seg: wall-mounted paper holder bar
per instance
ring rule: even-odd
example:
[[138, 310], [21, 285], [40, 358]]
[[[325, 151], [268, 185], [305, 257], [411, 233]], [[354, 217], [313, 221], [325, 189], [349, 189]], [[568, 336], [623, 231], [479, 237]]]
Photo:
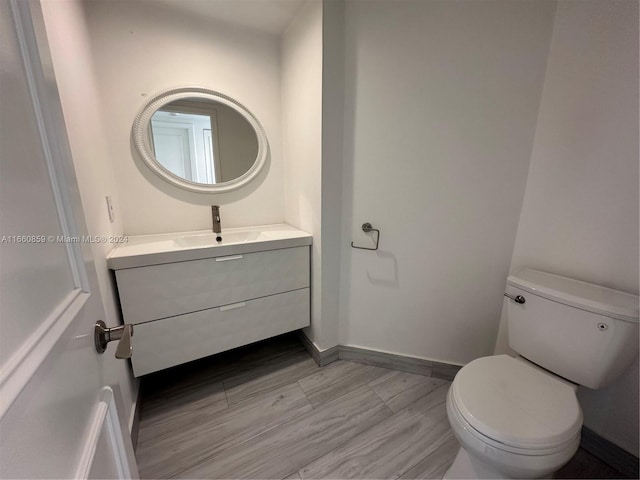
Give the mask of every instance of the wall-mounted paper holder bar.
[[378, 249], [380, 237], [380, 230], [372, 227], [371, 223], [366, 222], [362, 226], [362, 230], [366, 233], [373, 232], [377, 232], [375, 243], [375, 248], [365, 247], [355, 246], [352, 240], [351, 244], [352, 248], [374, 251]]

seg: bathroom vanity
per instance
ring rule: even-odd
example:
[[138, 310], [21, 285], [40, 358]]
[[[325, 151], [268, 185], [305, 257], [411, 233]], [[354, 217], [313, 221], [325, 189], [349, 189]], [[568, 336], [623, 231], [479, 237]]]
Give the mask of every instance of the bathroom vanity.
[[132, 367], [137, 377], [310, 325], [310, 268], [309, 253], [312, 235], [285, 224], [259, 227], [223, 230], [221, 242], [217, 242], [213, 233], [204, 231], [131, 237], [112, 251], [108, 258], [108, 267], [115, 272], [124, 322], [134, 325]]

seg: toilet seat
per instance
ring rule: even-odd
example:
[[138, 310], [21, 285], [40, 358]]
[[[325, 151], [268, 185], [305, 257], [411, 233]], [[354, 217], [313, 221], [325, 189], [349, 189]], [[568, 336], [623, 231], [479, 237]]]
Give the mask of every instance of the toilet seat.
[[[460, 443], [469, 446], [469, 442], [473, 443], [482, 451], [486, 451], [486, 447], [492, 447], [495, 452], [502, 452], [506, 455], [514, 455], [520, 457], [524, 456], [529, 457], [542, 457], [556, 454], [572, 448], [574, 444], [579, 441], [579, 435], [577, 435], [569, 441], [558, 445], [535, 449], [518, 447], [506, 444], [501, 441], [483, 434], [472, 426], [465, 419], [453, 398], [451, 389], [447, 399], [447, 409], [449, 420], [453, 430], [457, 435]], [[465, 438], [459, 438], [460, 434]]]
[[451, 401], [459, 419], [468, 425], [469, 433], [503, 450], [524, 455], [544, 455], [564, 448], [578, 437], [582, 424], [582, 413], [573, 387], [556, 377], [522, 361], [505, 355], [475, 359], [460, 370], [451, 387]]

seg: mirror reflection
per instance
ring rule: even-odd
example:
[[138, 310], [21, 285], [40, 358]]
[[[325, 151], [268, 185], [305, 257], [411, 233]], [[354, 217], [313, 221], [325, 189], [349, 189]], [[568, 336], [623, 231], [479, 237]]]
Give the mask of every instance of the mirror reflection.
[[176, 176], [191, 182], [213, 185], [234, 180], [249, 171], [257, 159], [259, 148], [257, 134], [252, 126], [245, 117], [233, 108], [216, 101], [199, 97], [191, 97], [173, 101], [159, 107], [150, 118], [148, 133], [150, 145], [157, 162]]

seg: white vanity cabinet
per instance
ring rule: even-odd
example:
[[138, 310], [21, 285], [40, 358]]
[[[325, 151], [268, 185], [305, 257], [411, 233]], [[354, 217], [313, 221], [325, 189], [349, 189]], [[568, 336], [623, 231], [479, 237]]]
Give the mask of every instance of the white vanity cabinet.
[[[163, 252], [158, 252], [158, 241], [146, 260], [141, 257], [139, 244], [118, 247], [108, 260], [116, 278], [124, 322], [134, 326], [132, 364], [135, 377], [137, 377], [310, 325], [310, 273], [309, 246], [312, 237], [306, 234], [292, 240], [280, 238], [268, 241], [216, 245], [209, 248], [174, 248], [175, 261], [164, 261], [171, 258], [169, 246], [165, 244]], [[132, 254], [129, 262], [123, 261], [128, 252]]]

